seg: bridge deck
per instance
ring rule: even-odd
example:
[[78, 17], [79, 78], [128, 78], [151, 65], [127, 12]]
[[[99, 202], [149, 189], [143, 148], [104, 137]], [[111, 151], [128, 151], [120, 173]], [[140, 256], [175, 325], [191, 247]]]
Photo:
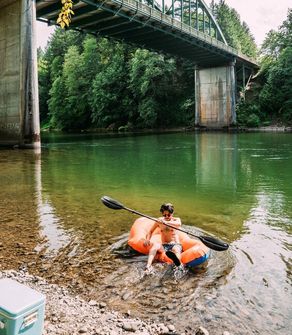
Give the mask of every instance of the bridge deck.
[[[214, 38], [154, 8], [135, 0], [107, 0], [103, 1], [95, 0], [74, 1], [74, 14], [72, 18], [71, 28], [98, 35], [110, 37], [150, 49], [167, 53], [190, 60], [201, 67], [210, 67], [224, 65], [236, 60], [236, 67], [243, 64], [247, 67], [254, 68], [258, 66], [255, 61], [238, 52], [233, 48]], [[61, 0], [37, 0], [37, 18], [52, 24], [56, 24], [61, 5]]]

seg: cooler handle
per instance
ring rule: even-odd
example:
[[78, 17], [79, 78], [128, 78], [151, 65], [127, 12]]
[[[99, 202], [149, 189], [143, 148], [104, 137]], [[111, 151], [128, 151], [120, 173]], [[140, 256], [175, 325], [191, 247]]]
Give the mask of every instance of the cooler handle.
[[24, 317], [23, 321], [22, 328], [25, 328], [31, 325], [37, 321], [38, 317], [38, 312], [37, 311], [30, 314], [25, 317]]
[[5, 328], [5, 323], [4, 322], [0, 320], [0, 330]]

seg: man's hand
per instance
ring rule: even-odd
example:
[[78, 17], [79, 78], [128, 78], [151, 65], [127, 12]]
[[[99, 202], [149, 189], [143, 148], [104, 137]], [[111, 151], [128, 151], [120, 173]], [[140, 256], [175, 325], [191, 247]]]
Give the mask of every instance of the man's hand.
[[150, 246], [150, 240], [146, 239], [145, 238], [143, 244], [145, 247]]

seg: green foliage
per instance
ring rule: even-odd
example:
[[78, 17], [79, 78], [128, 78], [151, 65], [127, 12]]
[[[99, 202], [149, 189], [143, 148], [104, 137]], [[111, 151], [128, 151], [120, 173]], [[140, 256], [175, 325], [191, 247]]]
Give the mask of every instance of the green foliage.
[[283, 121], [291, 124], [292, 120], [292, 47], [287, 47], [281, 52], [279, 57], [277, 61], [273, 64], [269, 70], [268, 75], [267, 81], [262, 90], [259, 97], [260, 99], [261, 109], [266, 111], [272, 118], [277, 121], [282, 119]]
[[[292, 10], [288, 9], [287, 19], [283, 22], [278, 31], [271, 30], [266, 36], [261, 48], [261, 57], [260, 59], [261, 67], [256, 79], [256, 85], [254, 85], [252, 101], [246, 103], [242, 102], [238, 105], [237, 118], [240, 125], [252, 126], [257, 126], [259, 120], [261, 125], [278, 124], [292, 125]], [[255, 89], [260, 88], [258, 92]]]
[[49, 118], [48, 113], [48, 109], [49, 91], [47, 88], [47, 83], [49, 80], [49, 67], [48, 63], [44, 60], [42, 51], [40, 49], [40, 52], [38, 52], [38, 72], [39, 94], [39, 102], [40, 114], [40, 118], [43, 122], [47, 122]]
[[[114, 42], [105, 38], [97, 38], [72, 31], [56, 29], [45, 51], [39, 53], [39, 74], [41, 119], [42, 123], [51, 127], [66, 130], [77, 130], [100, 127], [112, 129], [129, 130], [141, 128], [176, 127], [194, 125], [195, 110], [194, 91], [194, 73], [193, 64], [142, 49], [133, 48], [123, 43]], [[223, 25], [223, 31], [230, 41], [229, 43], [248, 55], [253, 55], [256, 48], [248, 28], [243, 22], [241, 26], [239, 15], [234, 11], [225, 6], [222, 2], [214, 6]]]
[[[51, 127], [66, 130], [102, 127], [103, 128], [128, 130], [138, 128], [168, 127], [182, 125], [188, 125], [194, 114], [193, 105], [193, 68], [186, 62], [177, 62], [171, 58], [142, 49], [135, 49], [122, 43], [114, 42], [104, 38], [97, 39], [90, 36], [81, 36], [77, 33], [57, 29], [50, 42], [44, 54], [40, 54], [40, 79], [42, 106], [42, 122]], [[48, 109], [44, 107], [48, 100]]]
[[53, 128], [59, 129], [63, 129], [62, 118], [62, 114], [63, 116], [65, 109], [66, 111], [66, 104], [64, 98], [64, 85], [62, 77], [58, 77], [53, 83], [49, 93], [50, 93], [50, 98], [48, 101], [48, 105], [50, 112], [50, 126]]
[[[125, 107], [123, 101], [127, 94], [127, 70], [125, 66], [125, 60], [124, 49], [121, 44], [111, 44], [108, 40], [103, 40], [101, 45], [99, 47], [101, 53], [99, 73], [98, 71], [93, 82], [92, 91], [91, 104], [92, 112], [91, 117], [93, 125], [100, 127], [105, 127], [112, 126], [115, 128], [127, 122], [127, 114], [126, 105]], [[106, 51], [103, 53], [102, 47]], [[111, 51], [109, 54], [109, 48]]]
[[185, 117], [185, 124], [191, 126], [195, 125], [195, 112], [194, 114], [195, 106], [195, 101], [194, 97], [187, 97], [186, 99], [182, 100], [180, 107], [181, 112]]
[[260, 124], [260, 112], [259, 107], [257, 104], [253, 103], [247, 103], [243, 101], [241, 101], [237, 106], [236, 110], [237, 114], [237, 124], [240, 126], [254, 127], [258, 127]]
[[258, 127], [260, 123], [260, 119], [259, 119], [258, 115], [257, 115], [253, 113], [249, 115], [248, 115], [247, 119], [246, 124], [248, 127]]
[[224, 0], [219, 0], [219, 3], [211, 2], [212, 10], [221, 29], [225, 37], [228, 44], [244, 54], [253, 58], [256, 58], [257, 54], [257, 47], [253, 37], [246, 23], [245, 22], [241, 23], [240, 19], [240, 15], [232, 8], [227, 5]]
[[263, 88], [259, 95], [259, 99], [261, 110], [272, 122], [290, 124], [292, 123], [292, 9], [288, 9], [287, 19], [283, 22], [278, 31], [271, 30], [267, 35], [261, 47], [261, 69], [260, 73], [263, 81]]
[[51, 97], [49, 104], [50, 112], [54, 124], [57, 128], [66, 130], [77, 129], [85, 129], [88, 125], [88, 117], [86, 111], [86, 105], [79, 97], [81, 92], [83, 92], [84, 81], [83, 74], [82, 57], [79, 53], [77, 46], [70, 46], [64, 60], [62, 76], [57, 78], [53, 83], [52, 89], [50, 92]]
[[57, 109], [51, 110], [51, 106], [55, 105], [49, 100], [59, 100], [59, 93], [53, 87], [55, 81], [59, 79], [58, 84], [63, 74], [63, 70], [64, 58], [70, 46], [77, 44], [79, 48], [84, 38], [82, 34], [71, 31], [65, 31], [59, 28], [57, 28], [51, 38], [45, 51], [39, 50], [38, 55], [39, 83], [40, 111], [41, 125], [48, 124], [56, 126], [55, 116], [53, 115], [56, 110]]
[[138, 124], [148, 127], [154, 127], [168, 125], [172, 124], [172, 120], [168, 112], [170, 107], [168, 102], [172, 100], [169, 93], [173, 88], [173, 78], [176, 68], [174, 60], [165, 58], [163, 55], [155, 53], [142, 49], [137, 49], [130, 61], [129, 86], [134, 98], [134, 102], [137, 107], [137, 115], [135, 115]]
[[45, 56], [46, 60], [50, 63], [53, 61], [56, 56], [60, 56], [63, 59], [68, 50], [69, 47], [75, 45], [79, 47], [81, 50], [82, 43], [85, 37], [85, 35], [76, 31], [64, 30], [60, 28], [56, 28], [54, 33], [51, 37], [49, 41], [48, 45], [45, 51]]

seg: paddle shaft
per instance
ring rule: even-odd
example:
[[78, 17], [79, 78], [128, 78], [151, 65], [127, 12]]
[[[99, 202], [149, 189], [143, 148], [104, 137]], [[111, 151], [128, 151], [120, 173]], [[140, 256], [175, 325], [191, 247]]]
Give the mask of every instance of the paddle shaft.
[[139, 212], [135, 210], [128, 208], [124, 206], [123, 207], [124, 209], [132, 213], [136, 214], [140, 216], [142, 216], [154, 221], [159, 222], [169, 227], [179, 231], [183, 232], [199, 239], [201, 239], [200, 236], [195, 235], [180, 228], [172, 226], [173, 225], [168, 224], [164, 221], [159, 220], [155, 218]]
[[104, 205], [110, 208], [115, 210], [119, 210], [123, 209], [140, 216], [145, 217], [149, 219], [154, 221], [159, 222], [169, 227], [190, 235], [197, 238], [208, 247], [211, 249], [218, 251], [223, 251], [228, 249], [229, 245], [226, 243], [210, 236], [198, 236], [182, 229], [175, 227], [170, 224], [167, 224], [165, 221], [159, 220], [155, 218], [139, 212], [135, 210], [126, 207], [122, 204], [116, 200], [113, 199], [107, 196], [103, 196], [101, 199]]

